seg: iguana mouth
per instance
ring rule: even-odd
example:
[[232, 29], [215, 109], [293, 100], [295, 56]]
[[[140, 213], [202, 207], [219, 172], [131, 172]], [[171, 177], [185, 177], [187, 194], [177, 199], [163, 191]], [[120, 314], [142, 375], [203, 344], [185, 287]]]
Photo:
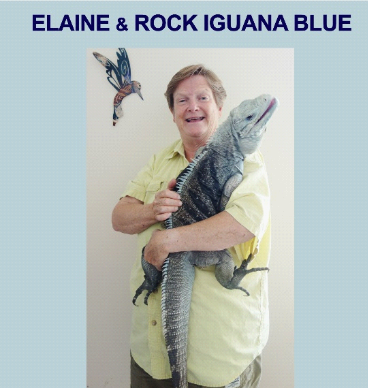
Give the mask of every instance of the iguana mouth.
[[273, 98], [270, 103], [268, 107], [264, 113], [262, 115], [257, 121], [256, 124], [261, 121], [264, 117], [273, 107], [276, 103], [276, 100], [277, 99]]
[[202, 116], [200, 117], [192, 117], [185, 120], [187, 122], [192, 122], [201, 121], [205, 118]]

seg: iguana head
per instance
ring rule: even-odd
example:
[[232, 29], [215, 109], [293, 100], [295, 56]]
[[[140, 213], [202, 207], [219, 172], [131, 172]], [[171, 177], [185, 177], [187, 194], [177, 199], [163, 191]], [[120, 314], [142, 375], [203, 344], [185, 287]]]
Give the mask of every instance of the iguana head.
[[233, 135], [236, 139], [241, 152], [245, 156], [253, 153], [260, 145], [264, 133], [266, 129], [266, 124], [279, 104], [277, 99], [270, 95], [264, 94], [252, 100], [246, 100], [244, 101], [230, 112], [230, 118], [232, 125]]

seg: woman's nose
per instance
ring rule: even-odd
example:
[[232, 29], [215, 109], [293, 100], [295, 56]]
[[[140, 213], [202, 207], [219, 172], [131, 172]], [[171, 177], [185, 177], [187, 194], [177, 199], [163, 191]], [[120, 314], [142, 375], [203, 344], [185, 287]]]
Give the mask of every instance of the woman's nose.
[[196, 101], [194, 99], [193, 101], [189, 101], [188, 108], [189, 111], [194, 111], [198, 110], [198, 105]]

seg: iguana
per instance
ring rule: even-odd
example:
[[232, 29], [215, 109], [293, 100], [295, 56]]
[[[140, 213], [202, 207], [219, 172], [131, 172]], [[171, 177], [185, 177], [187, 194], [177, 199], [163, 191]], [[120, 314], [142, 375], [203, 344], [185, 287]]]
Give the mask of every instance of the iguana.
[[[266, 128], [266, 124], [278, 105], [278, 100], [270, 95], [261, 95], [255, 99], [243, 101], [239, 106], [233, 109], [224, 123], [220, 125], [205, 146], [199, 149], [193, 161], [179, 174], [174, 190], [180, 194], [182, 206], [165, 221], [166, 228], [170, 229], [204, 220], [224, 210], [232, 192], [242, 182], [244, 158], [257, 150]], [[215, 264], [215, 275], [220, 284], [227, 289], [240, 289], [248, 295], [250, 294], [238, 284], [246, 274], [257, 271], [268, 270], [268, 268], [246, 268], [253, 258], [252, 254], [243, 261], [240, 267], [235, 269], [231, 255], [227, 250], [211, 252], [182, 252], [170, 254], [163, 264], [162, 273], [144, 260], [144, 248], [142, 254], [142, 265], [145, 275], [144, 283], [138, 288], [133, 299], [133, 304], [144, 290], [148, 290], [144, 300], [146, 304], [150, 294], [157, 289], [162, 278], [162, 298], [161, 302], [163, 331], [169, 358], [174, 388], [184, 388], [188, 387], [186, 371], [188, 327], [192, 288], [195, 273], [194, 266], [204, 267]]]

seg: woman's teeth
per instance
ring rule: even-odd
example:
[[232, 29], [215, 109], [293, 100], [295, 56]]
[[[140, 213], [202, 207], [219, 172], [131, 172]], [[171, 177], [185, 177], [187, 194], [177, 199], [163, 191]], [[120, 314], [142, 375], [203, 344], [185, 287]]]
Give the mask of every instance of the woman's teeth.
[[190, 118], [186, 119], [187, 122], [198, 121], [200, 121], [204, 119], [204, 117], [192, 117], [194, 118]]

